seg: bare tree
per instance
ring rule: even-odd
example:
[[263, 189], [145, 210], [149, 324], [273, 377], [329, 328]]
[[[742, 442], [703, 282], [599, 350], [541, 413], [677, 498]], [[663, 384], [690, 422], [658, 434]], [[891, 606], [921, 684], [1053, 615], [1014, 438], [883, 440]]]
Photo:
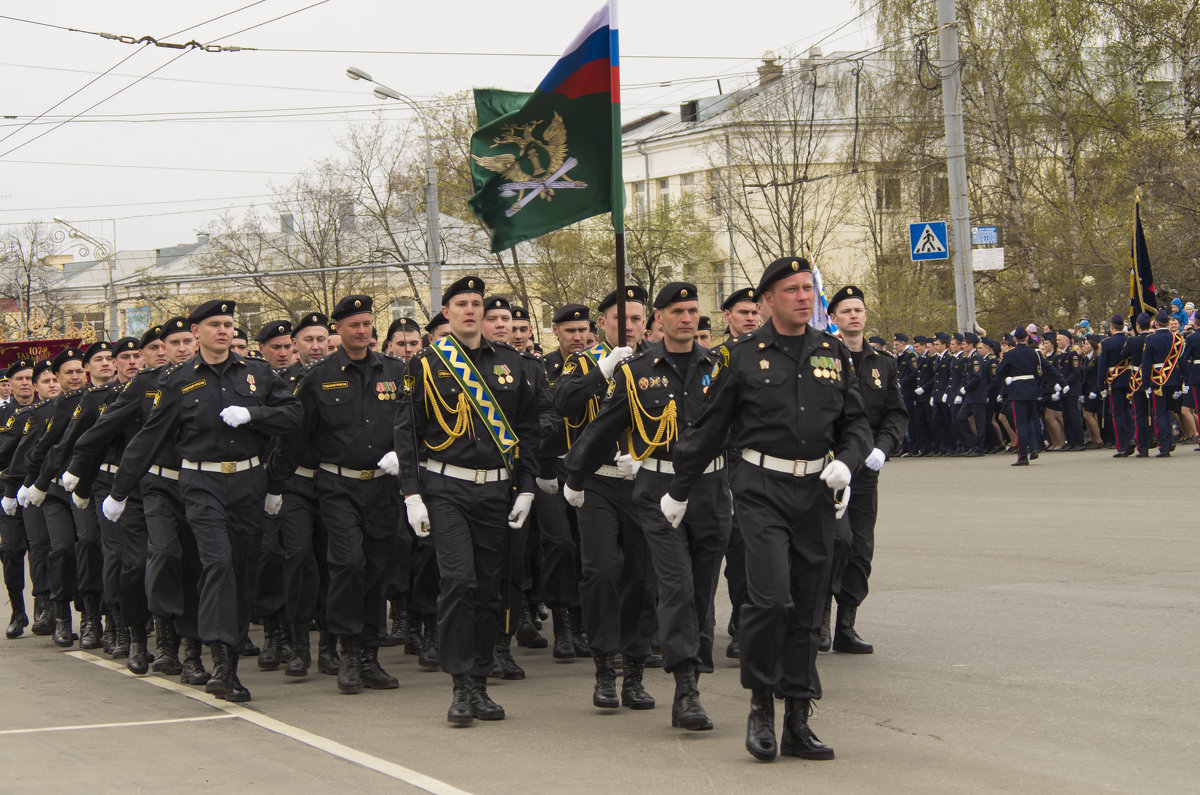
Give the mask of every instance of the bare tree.
[[11, 328], [17, 339], [57, 337], [66, 333], [68, 324], [64, 306], [62, 259], [70, 259], [62, 256], [68, 247], [65, 234], [41, 222], [33, 222], [0, 234], [0, 257], [3, 261], [4, 280], [0, 285], [0, 295], [13, 302], [11, 310], [6, 312], [4, 327], [7, 333]]

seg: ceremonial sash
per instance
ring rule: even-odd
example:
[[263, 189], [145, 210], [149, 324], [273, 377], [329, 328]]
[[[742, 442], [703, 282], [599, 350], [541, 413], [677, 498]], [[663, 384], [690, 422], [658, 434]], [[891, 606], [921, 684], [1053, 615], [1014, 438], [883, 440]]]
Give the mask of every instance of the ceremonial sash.
[[466, 397], [494, 441], [509, 471], [513, 469], [513, 453], [519, 441], [512, 429], [503, 411], [473, 363], [454, 337], [448, 335], [432, 343], [431, 347], [462, 388]]
[[611, 352], [611, 348], [605, 343], [601, 341], [591, 348], [585, 349], [582, 353], [592, 360], [593, 364], [598, 364], [599, 360]]
[[1160, 388], [1165, 385], [1171, 376], [1175, 367], [1177, 364], [1184, 348], [1184, 339], [1179, 335], [1172, 332], [1172, 346], [1160, 368], [1152, 371], [1151, 378], [1154, 385]]

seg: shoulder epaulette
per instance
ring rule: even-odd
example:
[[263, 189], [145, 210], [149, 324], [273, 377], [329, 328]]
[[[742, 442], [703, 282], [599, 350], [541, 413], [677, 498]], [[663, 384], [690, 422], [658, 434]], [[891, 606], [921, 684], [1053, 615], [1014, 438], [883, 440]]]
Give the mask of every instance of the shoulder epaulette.
[[402, 358], [396, 355], [389, 352], [381, 354], [387, 358], [399, 361], [404, 361]]
[[489, 340], [488, 342], [494, 347], [499, 347], [508, 349], [516, 352], [516, 348], [506, 342], [500, 341], [493, 341]]

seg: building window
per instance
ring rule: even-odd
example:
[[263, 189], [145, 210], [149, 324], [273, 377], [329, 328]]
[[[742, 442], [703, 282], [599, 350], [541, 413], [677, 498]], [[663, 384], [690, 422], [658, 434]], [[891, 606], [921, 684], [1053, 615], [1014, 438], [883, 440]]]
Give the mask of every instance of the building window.
[[657, 181], [657, 187], [659, 198], [668, 198], [670, 193], [670, 178], [662, 178]]
[[642, 212], [644, 208], [645, 196], [645, 183], [640, 181], [631, 183], [631, 198], [630, 205], [634, 214], [638, 214]]
[[876, 208], [880, 210], [895, 210], [901, 207], [901, 181], [899, 177], [883, 177], [877, 182], [876, 191]]

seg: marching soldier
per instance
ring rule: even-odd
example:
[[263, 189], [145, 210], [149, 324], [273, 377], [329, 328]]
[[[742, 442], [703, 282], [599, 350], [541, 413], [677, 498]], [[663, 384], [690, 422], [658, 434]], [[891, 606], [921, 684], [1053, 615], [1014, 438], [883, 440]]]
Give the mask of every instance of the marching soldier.
[[1035, 435], [1037, 401], [1039, 389], [1038, 381], [1043, 375], [1043, 359], [1037, 350], [1027, 344], [1029, 336], [1025, 328], [1017, 327], [1013, 333], [1014, 347], [1004, 355], [997, 370], [997, 378], [1008, 386], [1013, 416], [1013, 428], [1017, 438], [1018, 458], [1011, 466], [1028, 466], [1031, 458], [1037, 455], [1037, 442]]
[[746, 747], [757, 760], [775, 759], [774, 699], [777, 694], [786, 699], [782, 753], [816, 760], [833, 758], [833, 749], [819, 741], [808, 725], [812, 700], [822, 695], [816, 664], [822, 600], [827, 588], [835, 518], [834, 493], [843, 491], [871, 448], [870, 430], [848, 351], [835, 337], [808, 326], [816, 299], [810, 263], [790, 256], [770, 263], [758, 285], [771, 319], [758, 330], [738, 339], [729, 350], [729, 360], [714, 365], [707, 405], [695, 424], [682, 435], [673, 453], [675, 475], [660, 505], [665, 516], [676, 527], [685, 517], [693, 489], [727, 441], [742, 454], [731, 483], [737, 513], [742, 515], [750, 602], [741, 608], [741, 684], [752, 693]]
[[1145, 392], [1149, 385], [1144, 381], [1143, 357], [1146, 340], [1150, 333], [1151, 317], [1147, 312], [1141, 312], [1135, 320], [1136, 334], [1127, 339], [1122, 352], [1122, 358], [1128, 360], [1131, 373], [1128, 385], [1132, 407], [1132, 419], [1134, 439], [1136, 450], [1135, 457], [1141, 458], [1148, 457], [1148, 449], [1154, 429], [1153, 417], [1150, 410], [1150, 398]]
[[1146, 337], [1141, 363], [1141, 379], [1154, 421], [1159, 447], [1156, 457], [1169, 457], [1175, 446], [1173, 423], [1171, 412], [1179, 410], [1176, 393], [1180, 392], [1183, 385], [1183, 372], [1179, 365], [1184, 347], [1183, 338], [1168, 328], [1170, 314], [1165, 310], [1159, 310], [1154, 321], [1154, 332]]
[[1124, 319], [1119, 315], [1115, 315], [1110, 319], [1109, 336], [1100, 343], [1096, 366], [1097, 378], [1095, 389], [1101, 399], [1107, 398], [1107, 408], [1112, 418], [1114, 439], [1117, 451], [1113, 458], [1127, 457], [1133, 453], [1135, 446], [1129, 391], [1129, 382], [1131, 374], [1124, 351], [1128, 337], [1123, 333]]
[[[2, 561], [4, 581], [12, 608], [12, 616], [5, 633], [8, 639], [20, 638], [30, 621], [25, 609], [24, 593], [25, 585], [25, 561], [28, 543], [22, 511], [14, 499], [4, 498], [4, 511], [0, 517], [0, 561]], [[32, 374], [35, 364], [32, 359], [19, 359], [7, 369], [6, 374], [11, 390], [9, 399], [0, 408], [0, 471], [8, 467], [20, 437], [23, 421], [18, 426], [17, 409], [26, 409], [36, 401]], [[35, 595], [35, 620], [42, 600], [40, 595]]]
[[[537, 394], [527, 375], [526, 356], [502, 342], [490, 342], [482, 336], [484, 281], [467, 275], [449, 286], [441, 299], [450, 334], [432, 343], [413, 358], [396, 417], [395, 446], [409, 523], [419, 535], [433, 533], [441, 578], [438, 605], [439, 660], [443, 669], [453, 677], [454, 692], [446, 720], [455, 725], [467, 725], [475, 720], [502, 720], [505, 711], [486, 692], [496, 639], [503, 626], [502, 608], [503, 578], [513, 531], [521, 528], [532, 509], [540, 441]], [[418, 461], [425, 472], [418, 479]]]
[[524, 308], [519, 306], [511, 306], [511, 315], [510, 344], [519, 351], [527, 353], [534, 353], [533, 329], [528, 311]]
[[[1185, 376], [1185, 382], [1180, 389], [1181, 397], [1191, 407], [1194, 420], [1200, 424], [1200, 333], [1193, 331], [1186, 339], [1181, 357], [1181, 361], [1178, 366], [1183, 369]], [[1194, 451], [1200, 451], [1200, 444], [1198, 444]]]
[[954, 436], [949, 399], [950, 385], [954, 358], [951, 351], [952, 337], [944, 332], [937, 332], [934, 336], [933, 388], [931, 401], [934, 456], [947, 456], [954, 448]]

